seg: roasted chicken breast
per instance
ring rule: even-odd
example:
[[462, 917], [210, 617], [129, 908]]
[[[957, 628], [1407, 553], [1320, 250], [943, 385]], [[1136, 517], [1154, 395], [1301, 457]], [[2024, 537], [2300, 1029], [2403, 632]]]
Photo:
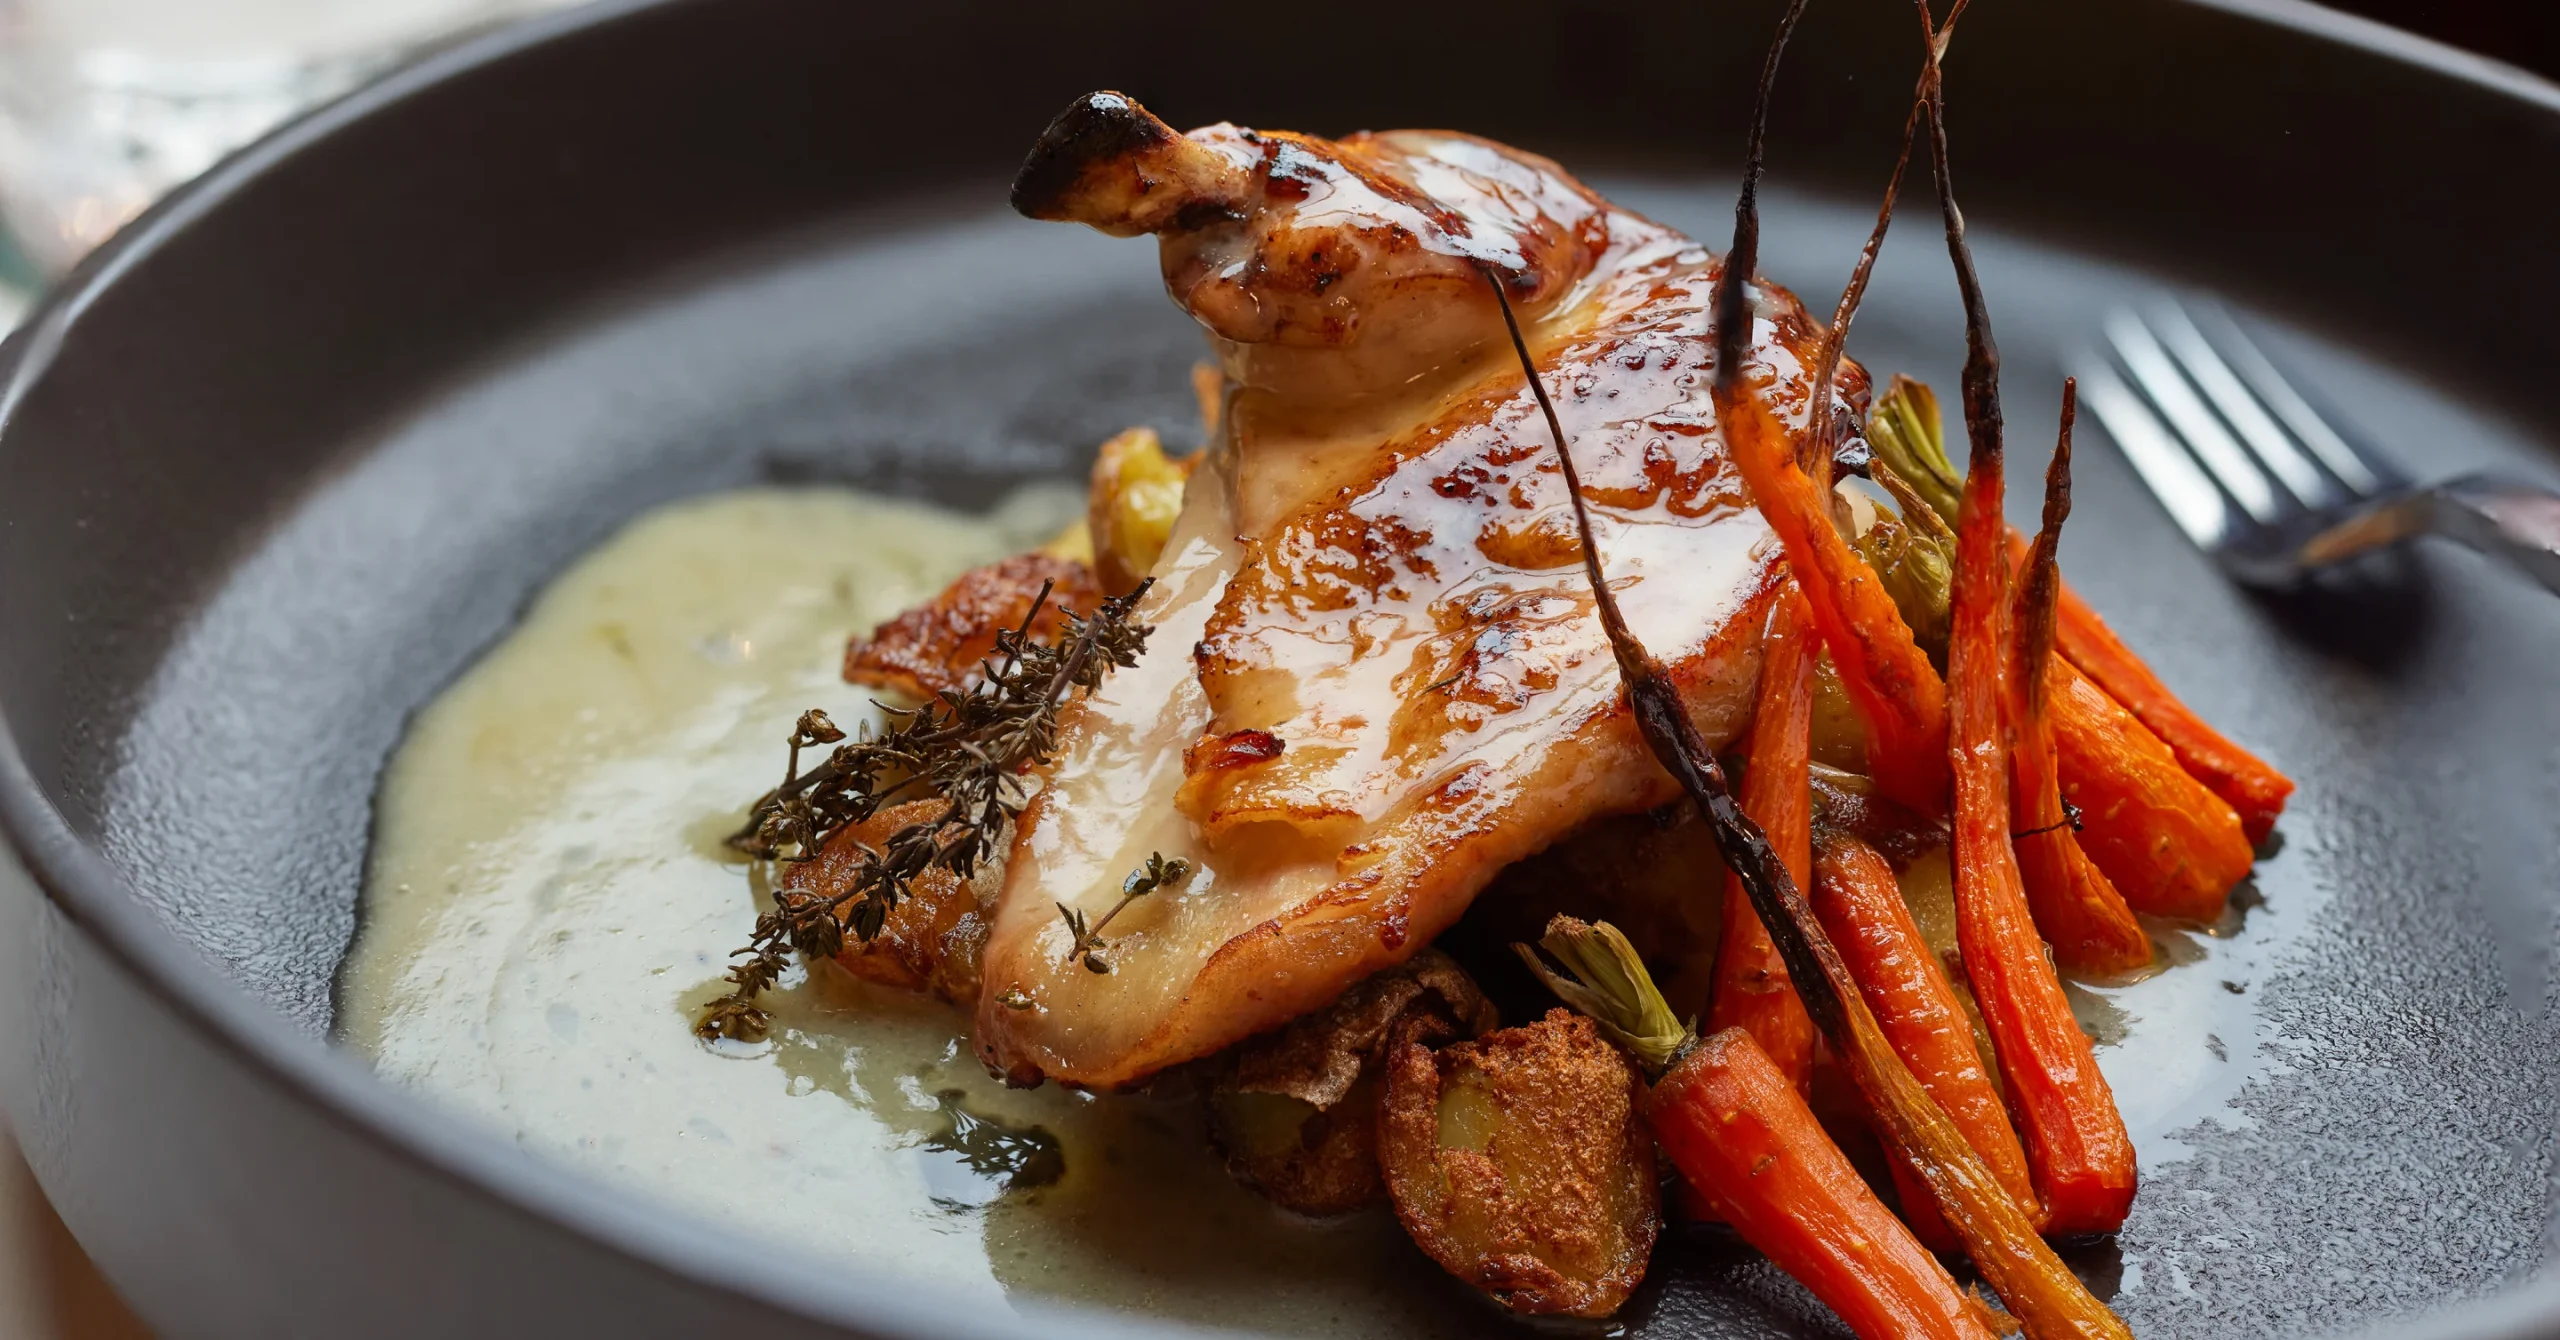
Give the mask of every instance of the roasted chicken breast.
[[[1676, 790], [1636, 735], [1591, 598], [1552, 442], [1505, 335], [1495, 282], [1516, 310], [1585, 477], [1605, 566], [1636, 631], [1672, 667], [1707, 738], [1728, 741], [1748, 718], [1761, 627], [1783, 560], [1722, 450], [1710, 397], [1712, 256], [1685, 237], [1609, 204], [1548, 160], [1463, 134], [1409, 130], [1326, 139], [1218, 125], [1179, 136], [1128, 98], [1103, 92], [1071, 106], [1045, 134], [1014, 188], [1018, 209], [1119, 234], [1157, 233], [1169, 292], [1206, 327], [1229, 381], [1227, 414], [1156, 568], [1140, 616], [1155, 629], [1148, 654], [1065, 714], [1058, 757], [1020, 826], [988, 942], [976, 1036], [984, 1060], [1017, 1081], [1119, 1086], [1289, 1021], [1425, 947], [1496, 872], [1596, 816], [1663, 804]], [[1815, 324], [1783, 289], [1759, 287], [1748, 373], [1791, 428], [1808, 423]], [[1119, 901], [1123, 879], [1156, 850], [1194, 863], [1188, 882], [1130, 905], [1111, 923], [1108, 973], [1072, 958], [1061, 906], [1099, 918]], [[1823, 413], [1854, 413], [1866, 390], [1854, 366]]]

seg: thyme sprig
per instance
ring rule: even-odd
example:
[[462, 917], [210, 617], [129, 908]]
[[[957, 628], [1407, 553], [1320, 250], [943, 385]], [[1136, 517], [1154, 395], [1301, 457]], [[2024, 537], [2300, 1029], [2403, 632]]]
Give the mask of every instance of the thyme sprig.
[[1096, 974], [1108, 974], [1113, 966], [1101, 951], [1107, 946], [1101, 932], [1128, 906], [1150, 893], [1182, 883], [1191, 873], [1191, 864], [1183, 858], [1166, 858], [1159, 852], [1151, 852], [1145, 864], [1133, 871], [1124, 882], [1121, 899], [1098, 920], [1089, 925], [1083, 911], [1056, 904], [1074, 939], [1067, 957], [1070, 962], [1081, 960], [1087, 969]]
[[[839, 830], [869, 821], [893, 803], [931, 796], [946, 802], [934, 817], [899, 828], [878, 846], [856, 842], [857, 866], [840, 890], [827, 894], [773, 884], [773, 908], [759, 916], [748, 944], [733, 952], [729, 993], [708, 1005], [695, 1026], [699, 1037], [750, 1040], [763, 1036], [771, 1018], [756, 1002], [789, 968], [795, 953], [821, 959], [842, 952], [847, 926], [863, 942], [874, 938], [917, 879], [936, 868], [968, 880], [1030, 798], [1029, 772], [1056, 751], [1059, 710], [1077, 694], [1093, 691], [1111, 670], [1134, 665], [1152, 629], [1132, 617], [1145, 585], [1103, 602], [1089, 618], [1064, 610], [1055, 643], [1036, 642], [1031, 630], [1050, 597], [1045, 584], [1018, 627], [1001, 633], [978, 682], [911, 709], [887, 709], [887, 729], [850, 739], [821, 711], [806, 712], [794, 723], [784, 781], [756, 801], [729, 846], [759, 860], [789, 862], [811, 860]], [[799, 768], [804, 750], [830, 744], [837, 746], [805, 773]]]

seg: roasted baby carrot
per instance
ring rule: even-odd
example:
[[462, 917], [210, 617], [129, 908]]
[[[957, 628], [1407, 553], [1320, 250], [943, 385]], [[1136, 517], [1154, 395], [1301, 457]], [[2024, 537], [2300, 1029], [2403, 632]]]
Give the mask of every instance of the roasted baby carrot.
[[2168, 746], [2063, 658], [2054, 656], [2043, 669], [2061, 794], [2081, 811], [2080, 845], [2135, 911], [2208, 922], [2220, 916], [2229, 890], [2247, 873], [2255, 856], [2233, 807], [2179, 767]]
[[2067, 584], [2061, 589], [2057, 646], [2063, 656], [2160, 739], [2184, 770], [2235, 809], [2252, 846], [2265, 840], [2295, 786], [2290, 779], [2219, 733], [2174, 695]]
[[2133, 1146], [2092, 1050], [2069, 1007], [2031, 916], [2011, 843], [2008, 764], [2001, 705], [2009, 569], [2001, 510], [2003, 467], [1997, 420], [1985, 426], [1969, 386], [1967, 411], [1973, 446], [1960, 509], [1949, 658], [1951, 764], [1954, 778], [1953, 846], [1958, 940], [1969, 980], [1994, 1043], [2009, 1102], [2017, 1115], [2046, 1213], [2047, 1232], [2109, 1232], [2122, 1224], [2136, 1189]]
[[1888, 797], [1928, 815], [1946, 812], [1946, 688], [1878, 577], [1833, 526], [1830, 493], [1799, 467], [1785, 431], [1756, 395], [1731, 393], [1719, 377], [1714, 401], [1725, 441], [1762, 514], [1781, 541], [1815, 626], [1847, 693], [1868, 730], [1868, 757], [1875, 781]]
[[2055, 601], [2060, 582], [2057, 551], [2059, 530], [2070, 509], [2070, 429], [2077, 396], [2073, 382], [2065, 380], [2062, 429], [2047, 475], [2042, 525], [2019, 572], [2013, 611], [2013, 647], [2006, 677], [2006, 706], [2011, 724], [2011, 823], [2015, 854], [2033, 919], [2061, 966], [2086, 973], [2119, 974], [2140, 970], [2152, 961], [2151, 943], [2119, 892], [2086, 853], [2062, 803], [2042, 666], [2051, 658], [2055, 631]]
[[1816, 844], [1811, 892], [1814, 911], [1847, 965], [1887, 1041], [2029, 1218], [2038, 1218], [2038, 1206], [2026, 1156], [1977, 1049], [1971, 1024], [1940, 961], [1927, 945], [1886, 860], [1872, 847], [1852, 835], [1826, 829]]
[[1872, 1340], [1960, 1337], [1987, 1340], [1994, 1334], [1980, 1304], [1958, 1288], [1942, 1264], [1887, 1209], [1830, 1140], [1792, 1083], [1741, 1029], [1728, 1029], [1705, 1038], [1653, 1087], [1645, 1109], [1657, 1141], [1685, 1176], [1708, 1192], [1742, 1236], [1834, 1310], [1856, 1335]]
[[[2080, 848], [2133, 910], [2209, 919], [2218, 913], [2224, 893], [2247, 871], [2249, 842], [2235, 813], [2226, 825], [2220, 817], [2230, 806], [2188, 773], [2169, 749], [2094, 685], [2084, 694], [2051, 689], [2045, 707], [2062, 794], [2076, 804], [2099, 803], [2109, 810], [2079, 832]], [[1869, 439], [1904, 498], [1904, 506], [1954, 519], [1963, 485], [1945, 455], [1936, 402], [1924, 386], [1899, 378], [1870, 416]], [[2024, 565], [2030, 542], [2003, 526], [2012, 563]], [[2067, 657], [2048, 656], [2046, 677], [2082, 678]], [[2059, 589], [2061, 637], [2070, 637], [2071, 594], [2066, 584]], [[2046, 927], [2064, 953], [2073, 937], [2057, 924]], [[2018, 832], [2032, 832], [2059, 817], [2051, 813], [2040, 822], [2020, 824]], [[1904, 577], [1933, 578], [1936, 570], [1911, 567]], [[2032, 771], [2042, 764], [2022, 748], [2019, 761]]]
[[[1943, 1255], [1963, 1251], [1963, 1244], [1937, 1208], [1927, 1183], [1902, 1158], [1888, 1158], [1887, 1167], [1896, 1192], [1900, 1217], [1916, 1239], [1931, 1252]], [[1887, 1139], [1879, 1132], [1879, 1140]]]
[[[2157, 734], [2172, 751], [2179, 766], [2239, 811], [2251, 843], [2263, 840], [2293, 787], [2290, 781], [2207, 726], [2157, 679], [2066, 582], [2059, 588], [2058, 652]], [[1952, 527], [1961, 483], [1944, 453], [1937, 402], [1926, 386], [1898, 376], [1869, 416], [1868, 441], [1884, 469], [1877, 472], [1879, 480], [1895, 484]], [[2006, 538], [2013, 565], [2024, 565], [2031, 541], [2011, 528]]]
[[[1759, 824], [1800, 887], [1808, 880], [1811, 861], [1810, 730], [1814, 694], [1812, 633], [1799, 596], [1791, 588], [1780, 594], [1765, 637], [1760, 684], [1741, 795], [1742, 808]], [[1729, 874], [1708, 1011], [1708, 1032], [1737, 1026], [1749, 1033], [1772, 1062], [1803, 1093], [1810, 1083], [1815, 1032], [1770, 934], [1736, 880]]]
[[[1886, 1139], [1920, 1176], [1981, 1272], [2032, 1339], [2130, 1340], [2130, 1330], [2067, 1269], [1884, 1039], [1849, 973], [1777, 854], [1731, 793], [1721, 768], [1664, 668], [1628, 625], [1606, 581], [1570, 443], [1536, 370], [1501, 283], [1488, 271], [1486, 278], [1553, 442], [1572, 504], [1583, 565], [1640, 737], [1691, 800], [1784, 955], [1808, 1011], [1864, 1097]], [[1741, 371], [1750, 323], [1746, 284], [1756, 268], [1757, 215], [1753, 202], [1768, 93], [1784, 37], [1803, 4], [1797, 0], [1764, 68], [1735, 233], [1716, 295], [1716, 403], [1739, 406], [1756, 427], [1746, 433], [1762, 451], [1774, 449], [1780, 434]], [[1936, 63], [1952, 25], [1932, 29], [1925, 2], [1918, 7], [1929, 49], [1918, 96], [1927, 98], [1933, 157], [1952, 252], [1962, 259], [1961, 219], [1947, 181], [1944, 119]], [[1685, 1035], [1629, 948], [1617, 937], [1618, 970], [1601, 977], [1640, 986], [1650, 1009], [1612, 1010], [1604, 992], [1583, 990], [1575, 1007], [1600, 1010], [1651, 1032]], [[1799, 522], [1823, 521], [1836, 572], [1845, 582], [1851, 557], [1823, 511], [1798, 510]], [[1978, 325], [1979, 296], [1966, 260], [1969, 329]], [[1889, 599], [1869, 586], [1898, 627]], [[1612, 1036], [1642, 1046], [1623, 1025]], [[1944, 692], [1924, 657], [1919, 668]], [[1931, 718], [1931, 727], [1943, 738], [1944, 720]], [[1850, 656], [1845, 635], [1835, 660]], [[1765, 456], [1766, 466], [1792, 463]]]

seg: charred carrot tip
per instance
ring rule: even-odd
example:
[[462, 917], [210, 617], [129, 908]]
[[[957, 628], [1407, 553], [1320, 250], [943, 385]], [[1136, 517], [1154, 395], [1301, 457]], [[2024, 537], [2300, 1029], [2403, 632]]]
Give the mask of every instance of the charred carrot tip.
[[2044, 676], [2038, 671], [2052, 659], [2059, 588], [2058, 539], [2070, 509], [2071, 428], [2076, 406], [2076, 383], [2065, 380], [2060, 434], [2047, 475], [2042, 525], [2019, 568], [2013, 615], [2013, 640], [2004, 707], [2011, 725], [2011, 826], [2017, 864], [2033, 919], [2062, 967], [2100, 974], [2125, 974], [2149, 965], [2151, 944], [2120, 892], [2086, 854], [2062, 804]]

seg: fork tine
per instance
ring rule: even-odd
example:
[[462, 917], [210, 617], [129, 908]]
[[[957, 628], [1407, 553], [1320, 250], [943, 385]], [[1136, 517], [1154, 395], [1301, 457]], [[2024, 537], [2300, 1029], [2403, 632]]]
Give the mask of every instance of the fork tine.
[[2369, 496], [2404, 483], [2395, 467], [2371, 460], [2332, 429], [2290, 385], [2229, 314], [2214, 303], [2196, 303], [2197, 309], [2214, 328], [2217, 343], [2227, 362], [2257, 396], [2342, 484], [2359, 496]]
[[2109, 314], [2103, 328], [2127, 370], [2201, 464], [2249, 516], [2262, 523], [2274, 522], [2279, 511], [2276, 497], [2265, 476], [2189, 385], [2147, 325], [2131, 309], [2119, 308]]
[[2170, 516], [2200, 549], [2211, 551], [2219, 547], [2231, 524], [2225, 500], [2213, 483], [2180, 446], [2172, 434], [2102, 360], [2093, 355], [2080, 360], [2085, 369], [2077, 373], [2080, 401], [2088, 406]]
[[2347, 499], [2321, 473], [2318, 467], [2277, 425], [2175, 300], [2164, 299], [2153, 309], [2151, 325], [2189, 377], [2263, 464], [2305, 508], [2316, 508]]

